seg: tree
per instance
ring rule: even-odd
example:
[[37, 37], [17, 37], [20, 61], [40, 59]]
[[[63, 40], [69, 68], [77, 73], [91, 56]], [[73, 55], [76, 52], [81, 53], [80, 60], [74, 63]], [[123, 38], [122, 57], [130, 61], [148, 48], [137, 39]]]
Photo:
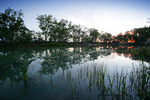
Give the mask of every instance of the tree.
[[14, 9], [8, 8], [7, 8], [4, 13], [0, 13], [0, 38], [2, 41], [9, 42], [15, 42], [26, 41], [30, 41], [31, 39], [31, 35], [29, 29], [28, 29], [25, 27], [23, 19], [22, 20], [23, 14], [21, 10], [19, 11], [15, 11]]
[[74, 42], [80, 42], [82, 31], [81, 25], [73, 25], [72, 28], [72, 37]]
[[81, 38], [81, 42], [91, 42], [91, 37], [87, 34], [91, 34], [89, 32], [89, 29], [85, 27], [84, 27], [82, 31]]
[[41, 42], [44, 41], [42, 37], [42, 33], [40, 31], [38, 32], [34, 32], [33, 41]]
[[49, 41], [56, 42], [67, 42], [71, 36], [70, 34], [71, 22], [66, 21], [68, 20], [61, 19], [58, 23], [57, 19], [53, 18], [52, 15], [41, 15], [37, 17], [38, 23], [39, 21], [39, 25], [40, 29], [44, 32], [42, 32], [45, 36], [45, 40], [46, 42], [48, 37], [49, 37]]
[[56, 42], [66, 42], [70, 39], [71, 35], [70, 32], [71, 26], [71, 22], [66, 21], [68, 20], [61, 19], [61, 21], [59, 22], [56, 21], [56, 19], [53, 25], [52, 32], [50, 34], [50, 40]]
[[134, 32], [133, 37], [135, 41], [135, 44], [139, 45], [143, 45], [150, 37], [150, 27], [142, 27], [144, 28], [140, 28], [134, 29]]
[[124, 41], [127, 42], [134, 42], [132, 29], [131, 31], [126, 31], [124, 35]]
[[127, 41], [131, 39], [130, 35], [131, 36], [129, 32], [130, 31], [126, 31], [123, 37], [125, 42], [129, 42]]
[[45, 38], [45, 40], [46, 42], [49, 35], [49, 33], [53, 32], [52, 31], [53, 25], [53, 19], [52, 15], [48, 15], [44, 14], [45, 15], [41, 15], [36, 18], [37, 19], [39, 24], [39, 28], [43, 31], [42, 34], [44, 34]]
[[24, 28], [21, 32], [22, 33], [18, 35], [18, 38], [16, 42], [30, 42], [32, 39], [33, 32], [25, 27]]
[[111, 41], [112, 40], [112, 36], [111, 33], [103, 33], [100, 38], [102, 38], [100, 39], [106, 43]]
[[123, 34], [121, 33], [119, 34], [118, 34], [116, 38], [118, 42], [122, 42], [124, 39], [123, 38]]
[[90, 29], [90, 34], [92, 42], [96, 42], [97, 39], [100, 34], [101, 33], [97, 32], [99, 31], [93, 28]]

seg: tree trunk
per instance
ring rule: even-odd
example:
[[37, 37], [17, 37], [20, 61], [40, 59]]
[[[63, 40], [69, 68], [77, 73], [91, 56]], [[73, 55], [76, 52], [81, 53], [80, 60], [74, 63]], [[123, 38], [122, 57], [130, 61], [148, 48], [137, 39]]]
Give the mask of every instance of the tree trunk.
[[47, 34], [45, 34], [45, 41], [47, 41]]

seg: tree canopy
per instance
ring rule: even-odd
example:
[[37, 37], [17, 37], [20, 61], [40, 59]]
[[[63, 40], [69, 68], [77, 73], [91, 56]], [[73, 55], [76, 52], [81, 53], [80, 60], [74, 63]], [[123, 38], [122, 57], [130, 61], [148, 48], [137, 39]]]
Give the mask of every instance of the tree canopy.
[[90, 28], [90, 32], [91, 40], [92, 42], [96, 42], [97, 39], [100, 34], [97, 29], [92, 28], [91, 30]]
[[0, 11], [0, 38], [2, 41], [9, 42], [24, 42], [29, 41], [31, 40], [31, 36], [30, 32], [31, 34], [30, 30], [25, 27], [24, 22], [22, 16], [23, 18], [23, 14], [21, 10], [19, 11], [15, 11], [14, 9], [8, 8], [7, 8], [4, 13], [1, 13]]
[[103, 33], [100, 38], [102, 38], [100, 39], [106, 43], [111, 41], [112, 39], [112, 35], [111, 34], [106, 32], [107, 33]]
[[39, 22], [39, 27], [41, 30], [41, 32], [35, 32], [30, 30], [26, 27], [25, 26], [23, 18], [23, 14], [22, 10], [16, 11], [14, 9], [8, 8], [3, 12], [4, 13], [0, 12], [0, 41], [11, 43], [22, 42], [37, 41], [43, 41], [43, 36], [45, 39], [45, 41], [54, 42], [67, 42], [71, 40], [74, 42], [96, 42], [100, 40], [103, 42], [107, 43], [111, 43], [112, 41], [123, 42], [135, 41], [135, 44], [140, 45], [144, 44], [150, 37], [150, 27], [137, 28], [133, 30], [129, 31], [126, 31], [123, 35], [122, 33], [117, 35], [118, 36], [112, 36], [112, 34], [110, 33], [104, 32], [106, 33], [99, 33], [97, 29], [93, 28], [87, 28], [81, 25], [71, 24], [73, 23], [69, 21], [64, 19], [59, 20], [55, 18], [51, 15], [45, 15], [47, 14], [37, 16], [38, 24]]
[[45, 40], [46, 42], [49, 35], [49, 33], [53, 32], [52, 31], [53, 25], [53, 19], [52, 15], [48, 15], [44, 14], [45, 15], [41, 15], [36, 18], [37, 19], [39, 24], [39, 28], [42, 30], [42, 34], [46, 35], [45, 36]]
[[135, 42], [137, 45], [141, 45], [145, 43], [150, 37], [150, 27], [142, 27], [144, 28], [140, 28], [134, 29], [133, 39], [134, 37]]

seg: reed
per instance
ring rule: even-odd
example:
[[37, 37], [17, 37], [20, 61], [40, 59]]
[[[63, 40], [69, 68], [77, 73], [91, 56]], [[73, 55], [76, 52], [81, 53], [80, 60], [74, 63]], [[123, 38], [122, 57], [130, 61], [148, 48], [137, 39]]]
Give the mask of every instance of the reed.
[[113, 75], [111, 76], [107, 70], [107, 67], [103, 66], [105, 65], [100, 65], [100, 67], [92, 67], [92, 69], [86, 70], [87, 72], [85, 73], [89, 74], [90, 72], [89, 79], [89, 84], [90, 90], [91, 92], [91, 87], [97, 87], [98, 90], [96, 91], [100, 91], [98, 93], [99, 96], [103, 96], [103, 95], [108, 99], [112, 98], [117, 99], [121, 99], [126, 98], [131, 99], [150, 99], [150, 68], [145, 66], [146, 65], [141, 65], [137, 68], [134, 68], [130, 71], [132, 72], [127, 73], [126, 71], [126, 74], [123, 68], [119, 74], [119, 71], [114, 71]]
[[[150, 99], [150, 68], [145, 65], [142, 63], [136, 68], [134, 65], [130, 72], [128, 72], [123, 69], [122, 68], [121, 73], [119, 70], [115, 70], [110, 74], [111, 73], [107, 70], [107, 66], [104, 65], [104, 64], [97, 66], [83, 67], [78, 70], [77, 76], [75, 79], [72, 75], [71, 77], [71, 71], [69, 72], [67, 72], [67, 77], [70, 82], [71, 80], [71, 89], [72, 99], [77, 99], [78, 96], [81, 91], [82, 91], [84, 79], [86, 83], [87, 81], [87, 84], [86, 84], [89, 91], [88, 94], [87, 92], [89, 98], [94, 92], [92, 91], [96, 91], [98, 97], [102, 98], [103, 99], [135, 99], [146, 100]], [[81, 83], [83, 84], [80, 84]]]

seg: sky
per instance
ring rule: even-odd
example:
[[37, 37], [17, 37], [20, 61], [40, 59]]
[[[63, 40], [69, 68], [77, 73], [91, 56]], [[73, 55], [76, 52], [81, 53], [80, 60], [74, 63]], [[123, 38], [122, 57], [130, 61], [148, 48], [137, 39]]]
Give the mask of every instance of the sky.
[[25, 25], [25, 26], [31, 30], [37, 31], [41, 31], [40, 30], [38, 26], [39, 25], [36, 19], [38, 15], [44, 15], [42, 14], [53, 15], [56, 19], [60, 20], [61, 19], [65, 19], [72, 22], [74, 24], [79, 24], [89, 28], [94, 28], [101, 32], [101, 31], [111, 33], [112, 35], [116, 35], [120, 33], [125, 33], [123, 32], [129, 31], [135, 28], [138, 28], [146, 26], [150, 26], [150, 23], [147, 23], [147, 18], [149, 18], [150, 16], [150, 0], [0, 0], [0, 12], [4, 12], [8, 7], [10, 7], [15, 10], [19, 10], [22, 9], [24, 15], [23, 17]]

